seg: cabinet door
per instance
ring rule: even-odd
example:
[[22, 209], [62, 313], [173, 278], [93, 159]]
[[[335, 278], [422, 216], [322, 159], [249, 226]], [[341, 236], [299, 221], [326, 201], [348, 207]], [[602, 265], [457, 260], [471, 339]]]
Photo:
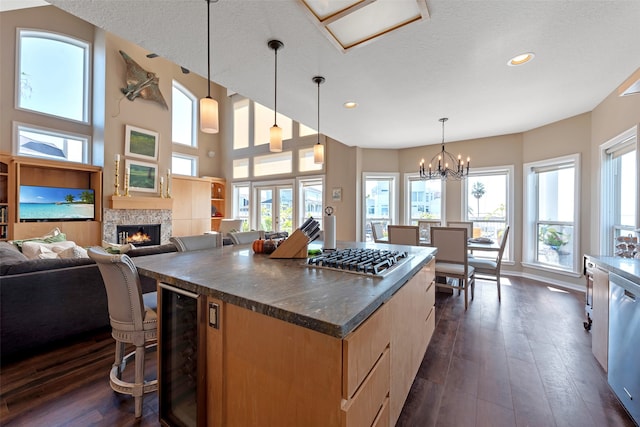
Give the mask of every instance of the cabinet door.
[[608, 336], [609, 306], [608, 302], [609, 288], [608, 272], [596, 266], [593, 272], [593, 305], [592, 309], [593, 313], [592, 334], [592, 352], [605, 371], [607, 371], [608, 359]]

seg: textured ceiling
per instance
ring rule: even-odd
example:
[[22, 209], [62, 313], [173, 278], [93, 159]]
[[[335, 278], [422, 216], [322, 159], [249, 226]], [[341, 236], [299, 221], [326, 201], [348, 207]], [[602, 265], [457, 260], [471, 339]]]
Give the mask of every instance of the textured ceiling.
[[[440, 117], [447, 116], [446, 141], [469, 139], [520, 132], [590, 111], [640, 66], [640, 1], [543, 0], [426, 0], [430, 17], [346, 53], [340, 52], [316, 26], [297, 0], [220, 0], [212, 5], [212, 81], [272, 108], [274, 57], [266, 42], [276, 37], [286, 45], [278, 54], [278, 111], [310, 126], [316, 127], [317, 89], [311, 78], [319, 74], [327, 79], [321, 87], [321, 132], [347, 145], [374, 148], [409, 147], [437, 143], [441, 137]], [[206, 0], [49, 0], [54, 5], [206, 77]], [[535, 61], [520, 67], [507, 67], [507, 60], [518, 53], [535, 51]], [[348, 100], [358, 101], [359, 107], [348, 111], [341, 105]]]

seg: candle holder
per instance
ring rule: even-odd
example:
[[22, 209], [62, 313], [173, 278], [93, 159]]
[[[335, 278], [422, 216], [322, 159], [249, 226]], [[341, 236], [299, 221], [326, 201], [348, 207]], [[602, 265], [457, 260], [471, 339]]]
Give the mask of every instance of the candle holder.
[[124, 190], [124, 196], [127, 197], [131, 197], [130, 192], [129, 194], [130, 182], [130, 175], [129, 170], [127, 167], [125, 170]]
[[160, 197], [164, 199], [165, 198], [164, 189], [164, 183], [162, 179], [161, 179], [159, 184], [160, 196]]
[[119, 168], [120, 160], [116, 158], [115, 163], [115, 183], [114, 185], [115, 189], [114, 196], [118, 197], [122, 195], [119, 192]]
[[171, 176], [169, 171], [167, 171], [166, 184], [166, 198], [171, 198], [170, 186]]

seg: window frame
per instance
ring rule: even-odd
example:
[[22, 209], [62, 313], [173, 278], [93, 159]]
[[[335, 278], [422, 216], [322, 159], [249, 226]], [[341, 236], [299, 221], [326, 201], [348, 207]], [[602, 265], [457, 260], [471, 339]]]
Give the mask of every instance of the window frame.
[[391, 183], [390, 187], [389, 204], [390, 202], [388, 223], [398, 223], [399, 215], [398, 199], [399, 189], [399, 173], [369, 172], [362, 172], [362, 197], [360, 201], [361, 205], [361, 241], [366, 241], [367, 233], [367, 217], [366, 190], [366, 186], [368, 179], [389, 179]]
[[[197, 177], [199, 176], [199, 157], [196, 155], [191, 155], [174, 151], [171, 156], [172, 164], [171, 171], [172, 169], [172, 174], [177, 175]], [[191, 175], [185, 175], [180, 173], [174, 168], [173, 163], [173, 158], [179, 158], [183, 160], [187, 160], [191, 161], [191, 165], [192, 173]]]
[[[35, 125], [19, 122], [13, 122], [13, 134], [12, 149], [13, 155], [49, 160], [53, 160], [79, 164], [91, 164], [92, 154], [92, 139], [90, 135], [64, 131], [62, 130]], [[43, 134], [62, 138], [69, 137], [80, 140], [82, 144], [82, 161], [78, 162], [73, 160], [50, 157], [20, 152], [20, 146], [19, 139], [21, 130], [31, 132]]]
[[[182, 147], [198, 148], [198, 128], [197, 121], [199, 110], [199, 105], [197, 97], [181, 83], [174, 79], [172, 81], [172, 132], [172, 143]], [[173, 113], [176, 109], [173, 103], [174, 99], [173, 94], [173, 89], [177, 90], [185, 96], [191, 103], [191, 116], [190, 120], [191, 134], [191, 143], [187, 144], [174, 140], [173, 135], [173, 124], [174, 118]]]
[[[523, 223], [522, 266], [530, 268], [543, 270], [578, 278], [581, 274], [580, 252], [581, 236], [580, 216], [581, 191], [581, 178], [580, 153], [573, 154], [523, 164]], [[538, 181], [536, 169], [547, 168], [553, 169], [571, 163], [574, 167], [574, 188], [573, 227], [572, 268], [564, 268], [540, 262], [536, 259], [538, 236], [537, 226], [540, 221], [538, 217]]]
[[[514, 173], [515, 169], [514, 165], [501, 165], [490, 167], [476, 167], [470, 171], [462, 186], [462, 209], [461, 218], [464, 218], [463, 221], [473, 221], [469, 216], [468, 184], [469, 182], [468, 177], [478, 176], [499, 175], [506, 175], [506, 205], [505, 226], [509, 225], [513, 231], [514, 225], [514, 187]], [[512, 231], [507, 237], [507, 242], [503, 259], [504, 264], [513, 263], [514, 257], [514, 234]], [[479, 252], [476, 256], [483, 256]], [[499, 222], [497, 221], [489, 221], [492, 222]]]
[[[85, 40], [65, 34], [52, 31], [32, 28], [18, 27], [16, 30], [16, 52], [15, 63], [16, 69], [14, 87], [15, 91], [14, 96], [14, 109], [54, 118], [68, 122], [91, 125], [92, 79], [92, 44]], [[83, 68], [82, 120], [75, 119], [20, 106], [21, 90], [21, 82], [22, 68], [21, 70], [23, 48], [22, 45], [23, 34], [27, 37], [46, 39], [68, 44], [84, 49]]]
[[[410, 173], [405, 173], [403, 178], [404, 186], [404, 223], [408, 225], [417, 225], [417, 218], [415, 221], [411, 216], [411, 202], [412, 204], [411, 195], [411, 182], [421, 180], [419, 174], [414, 172]], [[441, 185], [440, 218], [434, 219], [443, 222], [446, 217], [446, 187], [442, 180], [438, 179]], [[433, 220], [429, 218], [423, 218], [426, 220]]]
[[[638, 140], [640, 136], [640, 125], [636, 125], [604, 143], [600, 145], [600, 187], [599, 191], [600, 203], [600, 210], [599, 233], [597, 233], [599, 253], [612, 256], [614, 252], [616, 230], [632, 231], [632, 227], [623, 227], [615, 222], [619, 213], [619, 207], [615, 205], [620, 196], [620, 191], [612, 175], [614, 167], [612, 156], [624, 150], [635, 151], [636, 163], [636, 192], [640, 191], [640, 145]], [[635, 220], [635, 230], [640, 229], [640, 196], [636, 194]]]

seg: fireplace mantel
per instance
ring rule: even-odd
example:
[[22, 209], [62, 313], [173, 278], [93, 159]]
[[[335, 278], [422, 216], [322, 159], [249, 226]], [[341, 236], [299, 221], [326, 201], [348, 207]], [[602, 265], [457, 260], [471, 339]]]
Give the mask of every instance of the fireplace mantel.
[[173, 198], [149, 197], [139, 197], [111, 196], [109, 202], [110, 209], [153, 209], [172, 210], [173, 202]]

